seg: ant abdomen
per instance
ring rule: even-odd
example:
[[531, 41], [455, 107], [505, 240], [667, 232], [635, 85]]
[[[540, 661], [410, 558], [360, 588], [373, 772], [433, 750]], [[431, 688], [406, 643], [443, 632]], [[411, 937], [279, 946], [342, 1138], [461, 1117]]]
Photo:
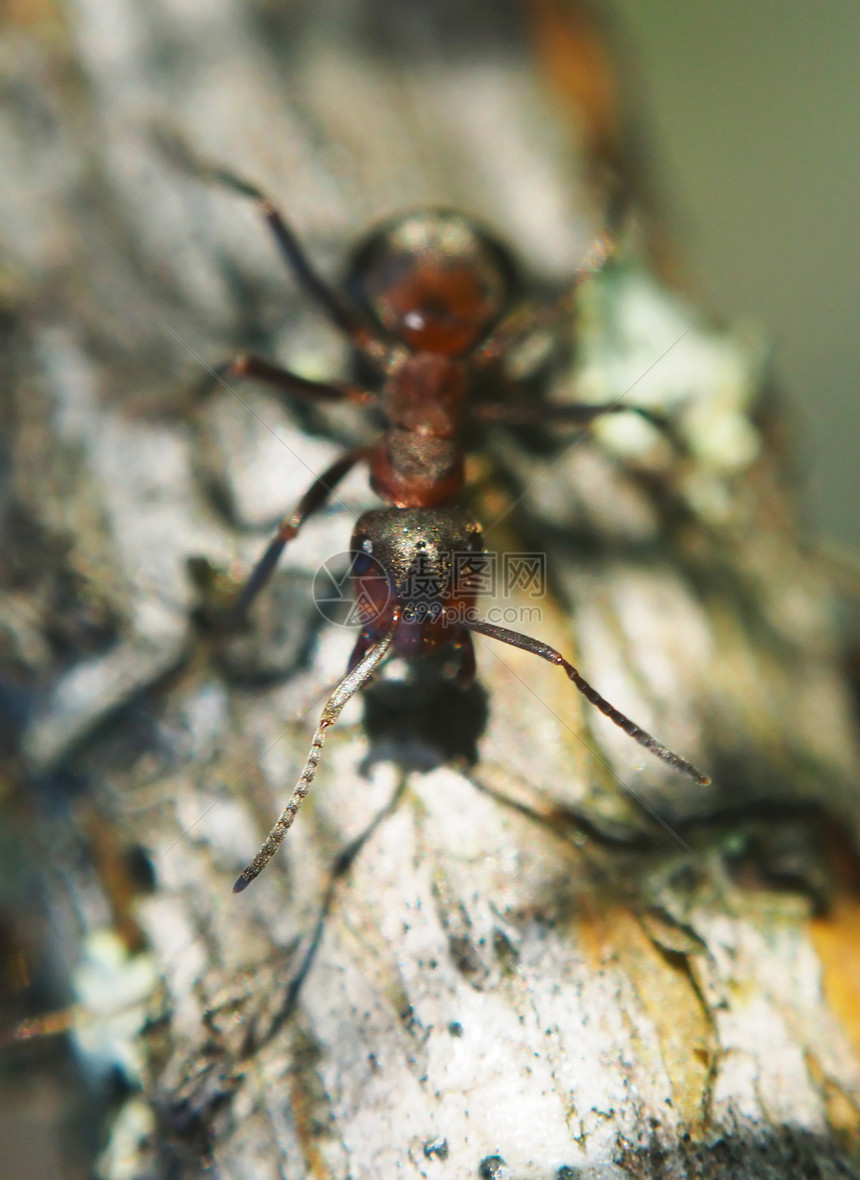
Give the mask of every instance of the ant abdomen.
[[415, 351], [429, 351], [456, 357], [470, 351], [503, 315], [520, 285], [515, 265], [509, 252], [490, 232], [456, 211], [441, 209], [421, 209], [399, 215], [377, 227], [354, 252], [347, 286], [353, 296], [386, 331]]

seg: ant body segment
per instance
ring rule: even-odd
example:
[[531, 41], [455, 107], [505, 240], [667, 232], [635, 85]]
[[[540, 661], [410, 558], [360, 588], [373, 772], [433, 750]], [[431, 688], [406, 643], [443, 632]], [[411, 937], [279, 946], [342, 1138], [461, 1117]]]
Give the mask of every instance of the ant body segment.
[[240, 893], [262, 871], [281, 843], [313, 781], [327, 732], [349, 700], [391, 653], [411, 658], [452, 647], [459, 656], [456, 682], [466, 688], [475, 677], [474, 632], [525, 650], [559, 667], [594, 706], [658, 758], [704, 786], [710, 781], [701, 771], [652, 737], [602, 697], [559, 652], [536, 639], [480, 619], [475, 612], [476, 592], [468, 580], [470, 553], [477, 563], [484, 551], [481, 527], [457, 501], [464, 485], [464, 433], [468, 422], [540, 423], [547, 420], [586, 423], [608, 412], [631, 409], [650, 417], [640, 407], [575, 403], [551, 409], [529, 402], [483, 400], [476, 391], [479, 376], [494, 373], [510, 350], [539, 326], [570, 313], [578, 285], [602, 267], [613, 251], [608, 238], [599, 238], [579, 267], [563, 298], [527, 314], [510, 309], [516, 276], [505, 249], [487, 232], [457, 212], [423, 209], [386, 222], [354, 254], [352, 290], [356, 307], [321, 279], [285, 219], [258, 189], [221, 168], [206, 167], [209, 177], [257, 201], [284, 257], [305, 291], [383, 379], [378, 394], [345, 382], [313, 382], [256, 356], [241, 354], [219, 373], [261, 380], [295, 397], [314, 402], [345, 401], [382, 410], [389, 425], [375, 442], [342, 455], [314, 481], [291, 515], [284, 518], [237, 600], [236, 611], [243, 615], [268, 581], [284, 549], [355, 465], [367, 464], [372, 488], [387, 506], [362, 514], [353, 531], [351, 576], [362, 627], [346, 673], [324, 707], [303, 772], [285, 808], [258, 853], [237, 879], [233, 890]]

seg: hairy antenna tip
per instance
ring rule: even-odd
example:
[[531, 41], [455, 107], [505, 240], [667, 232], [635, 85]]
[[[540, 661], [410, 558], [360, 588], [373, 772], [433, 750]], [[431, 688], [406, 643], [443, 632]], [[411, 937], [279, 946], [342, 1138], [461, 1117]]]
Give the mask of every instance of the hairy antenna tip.
[[251, 879], [242, 874], [237, 878], [232, 890], [234, 894], [238, 894], [244, 891], [250, 883]]

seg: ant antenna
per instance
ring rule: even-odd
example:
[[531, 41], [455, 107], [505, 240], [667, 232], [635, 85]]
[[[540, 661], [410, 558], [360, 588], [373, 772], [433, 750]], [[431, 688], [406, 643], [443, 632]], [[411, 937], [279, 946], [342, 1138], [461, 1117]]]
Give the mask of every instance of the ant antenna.
[[322, 712], [303, 771], [286, 806], [254, 859], [242, 872], [233, 886], [233, 893], [241, 893], [259, 875], [273, 857], [291, 826], [314, 778], [328, 730], [336, 721], [344, 706], [355, 693], [361, 689], [387, 654], [400, 621], [400, 610], [395, 610], [392, 625], [383, 638], [370, 648], [360, 661], [336, 686]]
[[640, 727], [603, 697], [582, 677], [578, 670], [555, 649], [534, 638], [482, 620], [474, 620], [463, 623], [468, 629], [537, 655], [548, 662], [562, 667], [569, 678], [587, 699], [634, 740], [664, 762], [702, 786], [709, 786], [711, 779], [690, 762], [668, 748]]

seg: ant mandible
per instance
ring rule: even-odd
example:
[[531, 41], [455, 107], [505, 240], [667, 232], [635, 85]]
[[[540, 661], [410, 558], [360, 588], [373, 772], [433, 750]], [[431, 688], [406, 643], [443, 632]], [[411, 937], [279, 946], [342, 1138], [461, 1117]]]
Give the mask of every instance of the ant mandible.
[[238, 877], [233, 890], [240, 893], [261, 873], [285, 837], [315, 776], [326, 734], [349, 699], [366, 684], [386, 656], [394, 653], [409, 658], [451, 647], [460, 655], [456, 683], [467, 688], [476, 673], [473, 631], [527, 651], [561, 668], [586, 698], [644, 748], [701, 785], [710, 778], [655, 739], [599, 694], [561, 653], [537, 639], [480, 619], [475, 612], [476, 592], [469, 580], [469, 556], [485, 553], [480, 524], [456, 502], [464, 486], [464, 429], [469, 421], [536, 423], [549, 420], [585, 423], [607, 412], [640, 407], [575, 403], [559, 407], [481, 400], [476, 395], [476, 377], [493, 369], [530, 331], [571, 311], [577, 287], [602, 266], [613, 251], [608, 237], [598, 238], [561, 298], [530, 313], [508, 312], [516, 277], [506, 251], [488, 232], [454, 211], [423, 209], [397, 217], [377, 229], [355, 253], [353, 271], [357, 307], [331, 288], [318, 274], [286, 220], [259, 189], [220, 167], [204, 166], [207, 176], [257, 201], [285, 259], [303, 288], [383, 379], [378, 394], [348, 383], [311, 381], [256, 356], [241, 354], [219, 373], [255, 379], [311, 402], [340, 401], [381, 409], [389, 425], [375, 443], [345, 453], [314, 481], [291, 515], [284, 518], [237, 600], [236, 613], [243, 615], [269, 579], [285, 547], [355, 465], [367, 463], [372, 488], [388, 506], [361, 515], [351, 540], [351, 577], [362, 627], [345, 674], [325, 705], [305, 765], [287, 805], [256, 856]]

